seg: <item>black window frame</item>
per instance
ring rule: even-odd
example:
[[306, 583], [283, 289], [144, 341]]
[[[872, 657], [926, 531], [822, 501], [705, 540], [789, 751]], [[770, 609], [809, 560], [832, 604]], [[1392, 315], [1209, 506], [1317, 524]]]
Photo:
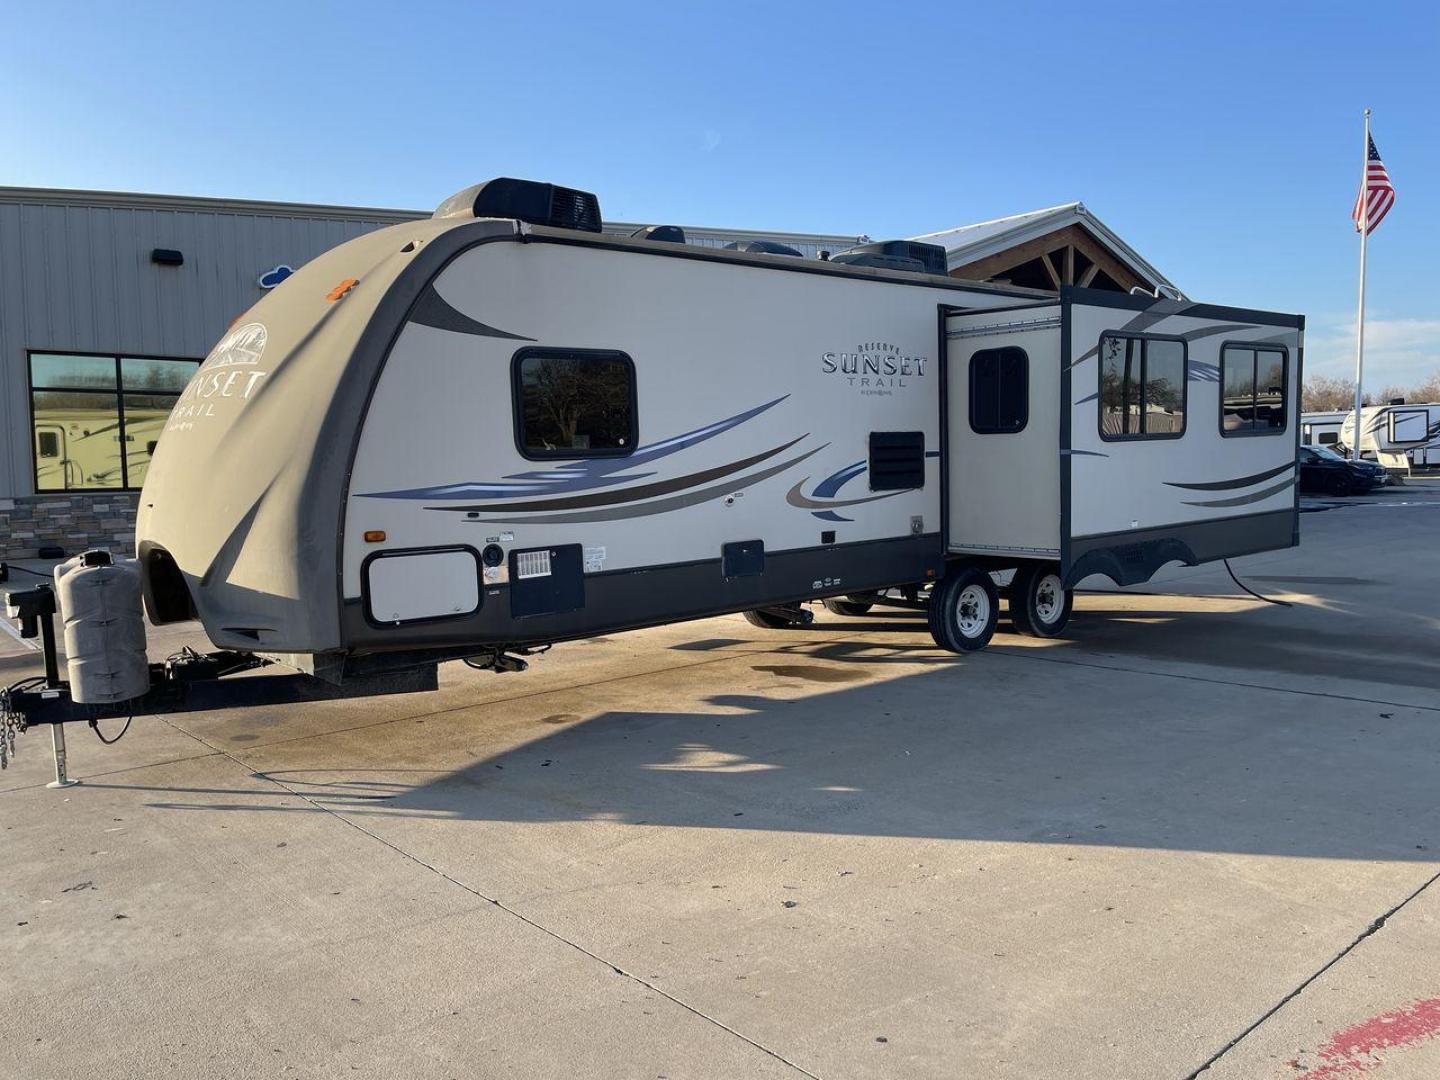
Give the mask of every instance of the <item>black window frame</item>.
[[[1289, 391], [1290, 356], [1288, 346], [1271, 343], [1259, 343], [1232, 340], [1220, 343], [1218, 378], [1218, 424], [1221, 437], [1228, 438], [1267, 437], [1283, 435], [1288, 432], [1291, 413], [1291, 395]], [[1244, 350], [1252, 352], [1252, 379], [1251, 388], [1252, 416], [1258, 400], [1258, 374], [1259, 356], [1261, 352], [1281, 353], [1282, 357], [1283, 406], [1284, 426], [1277, 428], [1249, 428], [1241, 430], [1227, 430], [1225, 426], [1225, 372], [1226, 352], [1231, 349]]]
[[[983, 435], [1000, 434], [1018, 434], [1024, 431], [1028, 425], [1029, 411], [1029, 359], [1027, 350], [1013, 344], [985, 349], [980, 349], [971, 354], [968, 367], [968, 419], [972, 432]], [[976, 410], [977, 397], [975, 361], [980, 357], [989, 353], [999, 354], [1018, 353], [1021, 361], [1022, 402], [1021, 419], [1017, 427], [998, 427], [981, 426], [977, 423]], [[1005, 383], [1002, 378], [999, 382], [1002, 391]]]
[[[102, 352], [36, 348], [26, 350], [25, 364], [29, 421], [32, 490], [38, 496], [137, 494], [143, 487], [130, 484], [126, 436], [125, 397], [159, 397], [171, 399], [171, 409], [185, 392], [126, 387], [123, 380], [123, 361], [129, 360], [174, 362], [192, 365], [191, 378], [203, 363], [203, 358], [128, 352]], [[37, 446], [35, 399], [37, 391], [44, 393], [72, 393], [108, 397], [116, 409], [118, 439], [120, 444], [121, 486], [81, 487], [40, 488], [40, 459]], [[73, 387], [37, 385], [34, 378], [34, 357], [81, 357], [113, 361], [115, 382], [113, 387]]]
[[[635, 366], [633, 360], [627, 353], [618, 350], [583, 348], [566, 348], [531, 346], [516, 351], [511, 361], [512, 416], [514, 441], [520, 455], [527, 460], [540, 461], [626, 457], [634, 454], [638, 445], [639, 407]], [[523, 383], [520, 374], [521, 366], [525, 360], [535, 357], [569, 359], [623, 361], [627, 376], [627, 387], [630, 403], [628, 446], [584, 450], [569, 448], [552, 451], [538, 451], [528, 448], [525, 440]]]
[[[1188, 430], [1189, 411], [1189, 361], [1188, 342], [1182, 337], [1174, 335], [1139, 333], [1116, 330], [1106, 330], [1098, 337], [1096, 353], [1097, 365], [1096, 423], [1100, 439], [1105, 442], [1170, 441], [1182, 439]], [[1180, 344], [1182, 359], [1182, 379], [1181, 410], [1184, 418], [1181, 430], [1177, 432], [1150, 433], [1145, 431], [1135, 433], [1109, 434], [1104, 429], [1105, 404], [1104, 395], [1104, 342], [1106, 338], [1126, 340], [1174, 342]], [[1140, 384], [1143, 394], [1148, 368], [1148, 345], [1143, 345], [1141, 357]], [[1140, 414], [1143, 427], [1146, 414], [1143, 410]]]

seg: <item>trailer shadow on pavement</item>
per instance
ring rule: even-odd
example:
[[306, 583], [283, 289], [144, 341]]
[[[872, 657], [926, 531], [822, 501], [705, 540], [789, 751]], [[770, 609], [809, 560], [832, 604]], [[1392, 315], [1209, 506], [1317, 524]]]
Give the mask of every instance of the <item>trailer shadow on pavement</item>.
[[[1369, 860], [1429, 861], [1440, 842], [1440, 807], [1432, 797], [1440, 734], [1436, 710], [1319, 693], [1307, 696], [1197, 675], [1114, 668], [1138, 657], [1174, 658], [1303, 672], [1317, 663], [1279, 624], [1323, 617], [1322, 608], [1191, 611], [1165, 617], [1093, 596], [1077, 622], [1075, 645], [1000, 636], [986, 653], [956, 659], [924, 641], [913, 618], [820, 621], [800, 641], [731, 653], [719, 668], [675, 672], [650, 704], [590, 711], [596, 697], [582, 686], [512, 702], [523, 738], [499, 752], [482, 751], [486, 706], [428, 719], [420, 736], [411, 724], [385, 723], [360, 738], [327, 736], [228, 751], [300, 798], [212, 802], [203, 796], [238, 791], [147, 787], [135, 777], [87, 785], [156, 791], [153, 808], [341, 813], [382, 834], [397, 819], [429, 819], [477, 826], [473, 839], [447, 830], [447, 844], [491, 844], [494, 823], [544, 824], [561, 822], [1165, 849]], [[1415, 657], [1381, 676], [1427, 686]], [[746, 639], [712, 636], [673, 647], [725, 651]], [[457, 769], [404, 767], [418, 757], [470, 760]], [[874, 639], [853, 636], [861, 622], [883, 628]]]
[[[175, 721], [283, 791], [169, 786], [137, 774], [88, 778], [86, 786], [154, 793], [148, 805], [161, 809], [343, 813], [383, 832], [388, 822], [414, 818], [476, 824], [475, 845], [494, 840], [485, 823], [600, 822], [619, 825], [1020, 842], [1425, 862], [1440, 845], [1440, 806], [1433, 797], [1440, 736], [1440, 675], [1428, 595], [1388, 569], [1356, 564], [1344, 532], [1327, 527], [1303, 550], [1254, 559], [1251, 580], [1283, 587], [1291, 608], [1239, 596], [1214, 567], [1163, 574], [1149, 591], [1082, 594], [1068, 638], [1041, 642], [1002, 632], [985, 652], [957, 657], [933, 647], [921, 612], [883, 608], [853, 619], [825, 615], [804, 631], [756, 631], [735, 617], [670, 630], [666, 641], [635, 637], [650, 669], [617, 677], [503, 685], [517, 696], [476, 702], [496, 686], [493, 677], [460, 670], [440, 692], [395, 699], [366, 723], [342, 702], [312, 708], [324, 722], [293, 732], [283, 711], [254, 709], [241, 726], [223, 714], [196, 714]], [[1428, 543], [1412, 521], [1386, 517], [1394, 529]], [[556, 674], [583, 655], [555, 653]]]

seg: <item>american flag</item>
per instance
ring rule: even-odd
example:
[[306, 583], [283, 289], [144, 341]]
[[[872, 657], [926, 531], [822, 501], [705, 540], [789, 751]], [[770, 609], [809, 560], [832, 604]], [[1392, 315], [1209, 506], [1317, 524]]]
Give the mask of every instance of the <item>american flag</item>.
[[1373, 140], [1369, 136], [1365, 179], [1351, 215], [1357, 232], [1363, 228], [1367, 235], [1375, 229], [1395, 202], [1395, 190]]

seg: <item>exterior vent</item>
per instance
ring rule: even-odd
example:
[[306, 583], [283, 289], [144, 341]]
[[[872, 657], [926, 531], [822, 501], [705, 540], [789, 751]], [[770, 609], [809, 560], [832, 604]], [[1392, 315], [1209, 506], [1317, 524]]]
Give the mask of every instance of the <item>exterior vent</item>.
[[602, 227], [598, 199], [593, 194], [552, 184], [509, 178], [498, 178], [466, 188], [442, 202], [432, 217], [509, 218], [532, 224], [599, 233]]
[[[833, 261], [850, 261], [843, 256], [855, 254], [871, 254], [880, 256], [919, 261], [923, 272], [944, 276], [948, 273], [944, 246], [908, 240], [892, 240], [859, 245], [836, 255]], [[883, 265], [879, 263], [862, 263], [862, 265]]]
[[726, 244], [724, 250], [742, 250], [748, 253], [758, 253], [784, 255], [794, 257], [804, 257], [802, 252], [792, 247], [776, 241], [766, 240], [754, 240], [744, 244], [737, 242]]
[[830, 259], [833, 263], [916, 273], [927, 273], [925, 265], [916, 259], [879, 253], [851, 251], [839, 254]]
[[516, 578], [522, 580], [550, 576], [552, 572], [550, 554], [549, 550], [535, 550], [516, 553]]
[[924, 487], [925, 481], [924, 432], [871, 432], [869, 436], [869, 465], [870, 489], [874, 491], [906, 490]]
[[673, 225], [650, 225], [637, 230], [631, 234], [631, 238], [644, 239], [661, 242], [686, 243], [686, 236], [682, 227]]

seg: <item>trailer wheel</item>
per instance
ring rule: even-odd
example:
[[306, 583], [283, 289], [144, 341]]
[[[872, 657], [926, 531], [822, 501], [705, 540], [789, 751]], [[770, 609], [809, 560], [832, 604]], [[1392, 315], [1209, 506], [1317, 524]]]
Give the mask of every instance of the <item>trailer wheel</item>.
[[1054, 637], [1063, 632], [1071, 616], [1073, 605], [1073, 590], [1065, 588], [1056, 563], [1035, 563], [1020, 567], [1016, 574], [1010, 590], [1010, 616], [1013, 627], [1018, 633], [1039, 637]]
[[874, 605], [878, 594], [857, 594], [843, 597], [836, 597], [824, 599], [822, 603], [827, 610], [836, 616], [860, 616], [866, 614]]
[[951, 569], [946, 578], [932, 589], [929, 605], [929, 629], [937, 645], [951, 652], [966, 652], [980, 650], [991, 640], [997, 625], [999, 608], [998, 592], [990, 574], [977, 567], [958, 564]]
[[809, 626], [813, 620], [813, 614], [796, 605], [792, 607], [775, 607], [747, 610], [742, 613], [747, 622], [756, 627], [764, 629], [801, 629]]

